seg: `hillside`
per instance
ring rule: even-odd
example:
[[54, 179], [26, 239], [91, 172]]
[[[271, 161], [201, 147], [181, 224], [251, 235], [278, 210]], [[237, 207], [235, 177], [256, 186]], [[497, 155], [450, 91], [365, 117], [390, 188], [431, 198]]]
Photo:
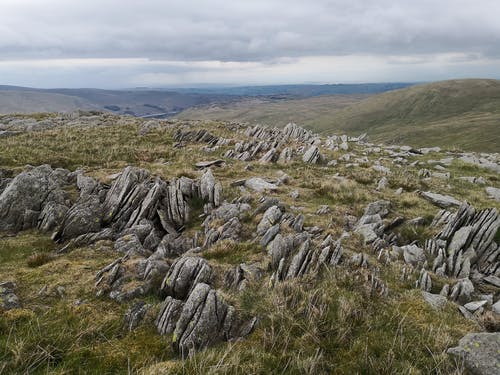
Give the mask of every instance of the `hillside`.
[[[291, 119], [309, 128], [324, 134], [343, 132], [354, 136], [366, 132], [373, 141], [404, 143], [419, 147], [435, 145], [450, 148], [454, 147], [474, 151], [497, 151], [500, 143], [500, 81], [492, 80], [454, 80], [420, 85], [375, 95], [348, 106], [337, 106], [337, 97], [306, 98], [298, 100], [281, 102], [278, 106], [267, 103], [253, 103], [215, 108], [204, 108], [192, 109], [180, 114], [179, 118], [205, 118], [231, 120], [237, 119], [251, 123], [259, 122], [273, 126], [283, 126]], [[264, 115], [272, 108], [273, 117]]]
[[0, 113], [25, 113], [48, 112], [67, 112], [79, 109], [86, 110], [97, 109], [97, 107], [90, 102], [80, 97], [55, 93], [11, 90], [0, 90]]
[[72, 114], [0, 115], [6, 133], [2, 133], [0, 152], [0, 373], [13, 374], [316, 374], [465, 374], [468, 368], [482, 375], [497, 373], [500, 338], [500, 155], [409, 148], [404, 146], [376, 146], [357, 137], [319, 135], [291, 123], [284, 128], [250, 127], [238, 122], [151, 120], [105, 113], [79, 111]]
[[355, 94], [357, 95], [338, 95], [320, 96], [309, 98], [305, 98], [282, 100], [275, 100], [263, 98], [254, 98], [237, 101], [225, 104], [214, 104], [206, 106], [199, 106], [188, 109], [175, 116], [176, 118], [185, 119], [218, 120], [225, 121], [242, 121], [252, 124], [264, 124], [274, 126], [282, 126], [291, 121], [301, 124], [312, 129], [319, 128], [330, 124], [332, 114], [340, 109], [358, 102], [368, 97], [368, 95]]

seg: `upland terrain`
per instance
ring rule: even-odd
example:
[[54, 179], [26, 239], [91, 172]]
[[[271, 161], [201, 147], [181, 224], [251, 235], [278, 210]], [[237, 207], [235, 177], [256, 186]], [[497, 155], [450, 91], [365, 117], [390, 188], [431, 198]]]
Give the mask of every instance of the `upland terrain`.
[[[498, 152], [498, 107], [492, 104], [497, 81], [480, 89], [490, 100], [442, 97], [443, 83], [430, 90], [417, 86], [366, 98], [353, 104], [345, 96], [331, 128], [326, 122], [315, 130], [285, 120], [267, 127], [236, 120], [145, 119], [90, 110], [65, 113], [0, 114], [0, 374], [496, 374], [500, 373], [500, 156]], [[461, 134], [461, 141], [452, 142], [462, 125], [474, 134], [477, 115], [487, 113], [480, 135]], [[448, 114], [442, 117], [428, 113], [442, 102]], [[383, 114], [373, 109], [390, 101], [394, 103]], [[310, 99], [323, 107], [325, 98], [318, 97]], [[443, 140], [434, 133], [449, 129]]]

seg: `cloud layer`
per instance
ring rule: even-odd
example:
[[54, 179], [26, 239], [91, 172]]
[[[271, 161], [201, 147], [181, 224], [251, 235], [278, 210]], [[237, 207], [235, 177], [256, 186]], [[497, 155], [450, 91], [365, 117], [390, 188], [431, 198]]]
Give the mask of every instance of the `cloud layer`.
[[[26, 72], [38, 65], [40, 71], [31, 79], [35, 84], [46, 86], [59, 78], [54, 74], [58, 67], [71, 78], [71, 85], [87, 83], [109, 85], [103, 74], [110, 64], [117, 68], [108, 70], [109, 80], [122, 79], [122, 85], [149, 84], [156, 79], [159, 84], [209, 82], [225, 82], [242, 83], [255, 81], [259, 71], [263, 74], [261, 81], [269, 80], [266, 75], [277, 74], [282, 82], [319, 80], [328, 81], [374, 81], [386, 76], [386, 69], [405, 66], [408, 74], [401, 76], [407, 81], [413, 74], [424, 80], [432, 79], [436, 76], [445, 78], [447, 67], [461, 76], [475, 75], [476, 71], [489, 76], [499, 75], [500, 41], [500, 2], [492, 0], [418, 0], [317, 0], [313, 1], [295, 0], [147, 0], [143, 1], [123, 0], [2, 0], [0, 22], [0, 83], [12, 83], [13, 77], [29, 84]], [[328, 63], [332, 64], [323, 78], [317, 78], [316, 70]], [[371, 62], [373, 74], [367, 76], [366, 72]], [[347, 61], [358, 68], [348, 70]], [[399, 81], [400, 72], [391, 79]]]

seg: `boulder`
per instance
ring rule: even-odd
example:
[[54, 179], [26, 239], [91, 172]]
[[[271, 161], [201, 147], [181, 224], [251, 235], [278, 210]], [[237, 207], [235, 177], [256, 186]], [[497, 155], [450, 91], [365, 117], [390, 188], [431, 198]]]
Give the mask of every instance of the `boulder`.
[[481, 333], [469, 333], [460, 340], [458, 346], [453, 348], [448, 349], [447, 353], [460, 358], [464, 363], [467, 370], [473, 375], [496, 375], [499, 373], [500, 365], [500, 332], [490, 333], [483, 332]]
[[61, 205], [65, 205], [65, 195], [62, 189], [63, 185], [68, 183], [68, 179], [61, 176], [61, 174], [47, 165], [44, 165], [24, 171], [13, 178], [0, 195], [0, 230], [5, 231], [19, 231], [25, 229], [29, 229], [37, 226], [40, 214], [49, 203], [56, 203]]

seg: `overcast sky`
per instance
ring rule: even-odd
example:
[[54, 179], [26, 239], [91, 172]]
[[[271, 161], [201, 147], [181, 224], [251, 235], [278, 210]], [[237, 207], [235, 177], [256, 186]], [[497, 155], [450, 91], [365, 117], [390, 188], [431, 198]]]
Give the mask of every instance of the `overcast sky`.
[[424, 81], [470, 77], [500, 78], [500, 0], [169, 0], [0, 0], [0, 84], [46, 87], [98, 87], [113, 88], [207, 84], [246, 84]]

